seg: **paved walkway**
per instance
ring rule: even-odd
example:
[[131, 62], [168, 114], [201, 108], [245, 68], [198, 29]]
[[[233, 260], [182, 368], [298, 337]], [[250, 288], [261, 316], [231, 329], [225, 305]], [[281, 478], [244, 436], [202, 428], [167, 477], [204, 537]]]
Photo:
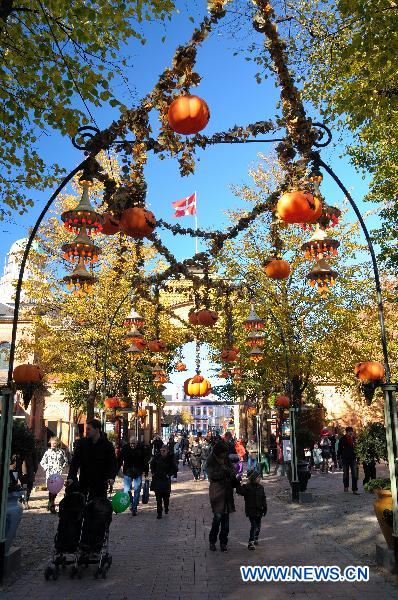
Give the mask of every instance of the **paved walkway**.
[[[189, 470], [181, 467], [178, 480], [173, 486], [170, 513], [157, 521], [153, 493], [147, 506], [140, 506], [138, 517], [133, 517], [128, 513], [114, 516], [111, 528], [111, 549], [113, 556], [113, 564], [106, 580], [94, 580], [91, 571], [85, 572], [81, 580], [72, 580], [66, 575], [61, 575], [58, 581], [45, 581], [43, 577], [44, 564], [27, 572], [9, 588], [0, 592], [1, 600], [48, 600], [134, 600], [211, 600], [224, 599], [233, 600], [265, 598], [270, 600], [318, 598], [338, 600], [387, 600], [398, 597], [398, 591], [375, 572], [371, 571], [370, 582], [364, 583], [243, 583], [240, 574], [240, 565], [337, 565], [342, 567], [361, 564], [360, 558], [327, 538], [322, 541], [308, 525], [308, 510], [296, 510], [281, 499], [282, 488], [286, 486], [286, 482], [271, 476], [265, 481], [269, 507], [268, 515], [263, 521], [260, 543], [255, 552], [247, 551], [248, 523], [243, 511], [243, 498], [237, 497], [237, 512], [230, 516], [231, 529], [228, 553], [210, 552], [208, 548], [208, 536], [211, 519], [208, 497], [208, 486], [206, 482], [193, 482]], [[32, 538], [27, 544], [36, 543]]]

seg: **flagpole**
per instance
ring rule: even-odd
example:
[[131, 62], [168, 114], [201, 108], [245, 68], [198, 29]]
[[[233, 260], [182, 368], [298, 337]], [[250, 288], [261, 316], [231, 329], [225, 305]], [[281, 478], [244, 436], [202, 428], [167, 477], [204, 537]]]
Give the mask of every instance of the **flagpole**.
[[[197, 194], [195, 190], [195, 229], [196, 233], [198, 229], [197, 208]], [[195, 252], [197, 255], [198, 251], [198, 237], [196, 234], [195, 239]]]

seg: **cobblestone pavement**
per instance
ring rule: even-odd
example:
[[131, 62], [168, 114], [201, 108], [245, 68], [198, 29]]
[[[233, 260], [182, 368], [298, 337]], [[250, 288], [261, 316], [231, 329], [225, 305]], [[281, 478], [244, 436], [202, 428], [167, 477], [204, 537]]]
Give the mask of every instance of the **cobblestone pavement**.
[[[255, 552], [247, 551], [248, 521], [243, 512], [243, 498], [237, 497], [237, 512], [231, 515], [228, 553], [210, 552], [208, 548], [208, 534], [212, 516], [208, 499], [208, 483], [194, 482], [188, 469], [180, 467], [178, 482], [173, 484], [170, 513], [157, 521], [153, 493], [148, 505], [139, 507], [139, 516], [133, 517], [128, 513], [115, 515], [111, 527], [111, 551], [113, 555], [113, 564], [106, 580], [94, 580], [92, 568], [84, 573], [81, 580], [72, 579], [62, 573], [58, 581], [45, 581], [43, 575], [45, 562], [32, 563], [18, 580], [0, 592], [1, 600], [54, 600], [131, 600], [177, 600], [216, 599], [241, 600], [243, 593], [247, 599], [265, 598], [272, 600], [287, 598], [303, 599], [319, 597], [337, 600], [387, 600], [398, 597], [398, 590], [373, 569], [368, 583], [242, 583], [239, 565], [337, 565], [343, 568], [349, 565], [372, 564], [372, 560], [363, 560], [344, 541], [351, 541], [365, 529], [373, 539], [373, 548], [377, 533], [377, 527], [370, 511], [371, 498], [342, 493], [341, 474], [325, 475], [313, 475], [310, 486], [316, 495], [314, 504], [295, 507], [287, 503], [287, 485], [285, 479], [269, 476], [265, 481], [269, 507], [268, 515], [263, 521], [260, 543]], [[47, 545], [46, 555], [50, 558], [56, 518], [48, 514], [40, 516], [38, 508], [24, 513], [24, 524], [21, 530], [34, 532], [34, 520], [41, 518], [48, 526], [42, 527], [25, 542], [28, 548]], [[346, 529], [345, 524], [360, 508], [360, 518], [366, 519], [360, 531], [351, 525]], [[329, 527], [328, 521], [342, 531], [342, 541], [328, 532], [322, 533]], [[45, 497], [42, 492], [36, 494], [34, 498]], [[34, 499], [38, 505], [45, 500]]]

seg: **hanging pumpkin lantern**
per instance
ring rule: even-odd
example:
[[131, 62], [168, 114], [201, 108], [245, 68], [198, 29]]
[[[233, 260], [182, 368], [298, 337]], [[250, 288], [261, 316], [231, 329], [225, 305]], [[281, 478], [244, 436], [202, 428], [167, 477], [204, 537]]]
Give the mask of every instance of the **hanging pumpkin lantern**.
[[136, 343], [132, 343], [126, 350], [126, 352], [130, 357], [130, 359], [134, 361], [140, 357], [143, 351]]
[[13, 379], [15, 383], [20, 384], [26, 384], [39, 383], [43, 378], [43, 373], [40, 367], [36, 364], [22, 364], [14, 368], [13, 373]]
[[148, 349], [152, 352], [163, 352], [167, 350], [167, 347], [165, 343], [161, 340], [153, 340], [147, 343], [147, 345]]
[[305, 254], [305, 258], [310, 259], [316, 258], [317, 260], [327, 257], [333, 257], [337, 256], [337, 249], [340, 245], [338, 241], [328, 237], [327, 233], [323, 230], [322, 230], [317, 223], [316, 230], [308, 242], [304, 243], [301, 247]]
[[357, 364], [354, 369], [355, 376], [362, 381], [366, 382], [379, 381], [383, 381], [385, 374], [385, 370], [383, 364], [379, 362], [375, 361], [366, 361]]
[[226, 379], [230, 377], [230, 376], [229, 372], [225, 369], [223, 369], [217, 374], [218, 378], [222, 379]]
[[129, 208], [123, 211], [119, 222], [120, 228], [123, 233], [135, 239], [142, 239], [151, 235], [155, 229], [156, 221], [154, 214], [143, 207], [135, 207]]
[[275, 401], [275, 405], [280, 408], [289, 408], [290, 404], [290, 400], [287, 396], [281, 395], [280, 395], [276, 397]]
[[337, 271], [331, 269], [330, 265], [323, 259], [319, 259], [313, 269], [307, 274], [307, 278], [311, 286], [313, 287], [317, 286], [318, 292], [324, 295], [328, 292], [328, 288], [334, 285], [338, 275]]
[[119, 222], [112, 214], [108, 213], [103, 213], [104, 221], [102, 227], [102, 234], [107, 235], [113, 235], [119, 232], [120, 232], [120, 226]]
[[235, 362], [237, 358], [237, 355], [239, 351], [236, 347], [229, 349], [223, 349], [221, 355], [221, 361], [224, 362]]
[[168, 110], [168, 121], [171, 129], [176, 132], [184, 135], [195, 134], [204, 129], [208, 123], [210, 116], [210, 112], [207, 103], [199, 97], [194, 95], [183, 95], [175, 99], [171, 104]]
[[251, 330], [246, 340], [246, 345], [253, 348], [254, 347], [261, 347], [265, 344], [265, 339], [264, 335], [261, 331], [256, 330], [252, 331]]
[[262, 329], [264, 328], [264, 324], [263, 320], [259, 318], [255, 311], [254, 306], [252, 303], [250, 312], [248, 317], [243, 323], [244, 328], [247, 330], [257, 330]]
[[112, 409], [116, 408], [120, 406], [120, 398], [115, 396], [116, 397], [109, 397], [105, 399], [104, 404], [106, 409]]
[[187, 380], [186, 391], [187, 396], [192, 396], [201, 397], [206, 396], [210, 393], [211, 389], [211, 385], [209, 381], [199, 374], [197, 374], [192, 379]]
[[322, 215], [322, 204], [318, 198], [307, 192], [304, 192], [297, 190], [296, 190], [283, 194], [279, 201], [278, 200], [276, 211], [279, 218], [283, 221], [290, 224], [313, 223]]
[[279, 280], [288, 279], [290, 272], [290, 264], [286, 261], [281, 259], [273, 258], [266, 262], [264, 266], [264, 269], [267, 276], [272, 279]]
[[137, 327], [134, 326], [134, 327], [125, 334], [124, 337], [125, 342], [131, 344], [131, 343], [135, 343], [137, 345], [143, 342], [144, 338], [143, 334], [139, 331]]
[[189, 314], [188, 319], [190, 324], [195, 325], [199, 325], [198, 317], [198, 313], [195, 311], [191, 311]]
[[199, 325], [208, 326], [213, 326], [216, 322], [218, 319], [218, 315], [216, 312], [206, 309], [205, 309], [198, 311], [196, 314], [196, 318], [198, 322]]
[[176, 365], [175, 370], [179, 372], [183, 372], [187, 370], [186, 364], [181, 361], [179, 361]]

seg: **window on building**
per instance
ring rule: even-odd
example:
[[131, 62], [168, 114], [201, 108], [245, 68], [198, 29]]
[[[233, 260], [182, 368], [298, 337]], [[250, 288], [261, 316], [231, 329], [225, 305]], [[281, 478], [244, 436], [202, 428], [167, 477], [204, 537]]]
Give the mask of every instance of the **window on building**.
[[8, 368], [10, 349], [11, 346], [9, 342], [0, 342], [0, 370], [7, 370]]

